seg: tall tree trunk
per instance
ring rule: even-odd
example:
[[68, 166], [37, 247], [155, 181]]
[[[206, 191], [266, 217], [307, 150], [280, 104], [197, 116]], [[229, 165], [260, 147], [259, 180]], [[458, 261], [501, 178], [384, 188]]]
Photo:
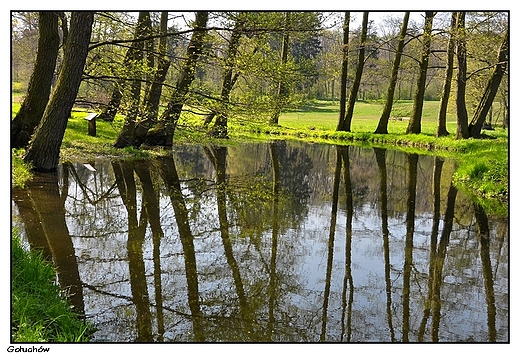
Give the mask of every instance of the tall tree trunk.
[[230, 93], [236, 80], [238, 73], [233, 77], [233, 70], [235, 66], [236, 58], [243, 28], [244, 20], [243, 13], [239, 13], [232, 33], [230, 39], [227, 54], [224, 65], [225, 66], [225, 70], [221, 92], [221, 101], [222, 107], [220, 111], [216, 113], [216, 119], [212, 129], [208, 133], [209, 136], [220, 138], [228, 138], [227, 124], [229, 99]]
[[507, 30], [498, 55], [498, 62], [493, 71], [492, 75], [489, 80], [484, 93], [475, 112], [469, 128], [470, 135], [475, 138], [480, 137], [482, 126], [492, 106], [495, 97], [508, 64], [509, 46], [509, 31]]
[[465, 93], [466, 95], [466, 73], [467, 69], [466, 64], [466, 49], [465, 26], [465, 12], [458, 12], [457, 17], [457, 40], [456, 51], [458, 64], [457, 83], [456, 103], [457, 119], [457, 131], [456, 138], [458, 139], [462, 138], [466, 139], [469, 138], [468, 117], [466, 106]]
[[187, 51], [187, 57], [177, 81], [174, 93], [168, 104], [166, 109], [161, 116], [156, 127], [149, 130], [145, 139], [144, 143], [150, 145], [171, 146], [173, 142], [173, 138], [177, 124], [179, 118], [184, 104], [186, 100], [189, 88], [195, 77], [195, 67], [198, 59], [202, 52], [208, 17], [208, 11], [201, 11], [196, 13], [194, 30]]
[[39, 26], [38, 49], [34, 69], [29, 82], [27, 94], [21, 106], [19, 111], [11, 123], [11, 148], [18, 148], [25, 147], [29, 142], [36, 128], [40, 122], [49, 99], [55, 70], [59, 47], [60, 40], [58, 30], [58, 17], [55, 12], [46, 12], [39, 12]]
[[60, 149], [69, 116], [78, 92], [87, 55], [92, 28], [94, 12], [72, 12], [70, 30], [64, 50], [63, 64], [58, 77], [56, 87], [43, 115], [41, 122], [37, 129], [25, 155], [24, 160], [32, 165], [34, 170], [49, 171], [56, 170], [59, 162]]
[[[287, 100], [288, 96], [288, 89], [286, 81], [286, 78], [282, 76], [279, 81], [278, 85], [278, 89], [277, 96], [275, 100], [275, 105], [274, 112], [269, 121], [269, 124], [274, 125], [278, 125], [279, 117], [281, 113], [282, 108], [285, 104]], [[285, 66], [288, 60], [289, 34], [288, 30], [290, 18], [290, 13], [285, 11], [285, 21], [281, 54], [281, 60], [282, 72], [285, 72]]]
[[[115, 143], [114, 142], [114, 147], [121, 148], [129, 145], [129, 140], [133, 135], [136, 125], [136, 120], [139, 113], [139, 105], [141, 93], [141, 74], [138, 72], [136, 72], [133, 80], [130, 87], [130, 94], [128, 104], [129, 104], [129, 108], [125, 118], [123, 127], [118, 136]], [[142, 50], [144, 47], [142, 41], [141, 44], [137, 46], [136, 56], [134, 57], [136, 61], [141, 61], [143, 58], [142, 54], [143, 54]]]
[[343, 45], [342, 50], [343, 54], [342, 61], [342, 68], [340, 86], [340, 107], [338, 125], [337, 127], [343, 126], [346, 112], [347, 94], [348, 65], [349, 25], [350, 27], [350, 12], [345, 12], [344, 22], [343, 27]]
[[[166, 48], [167, 42], [165, 36], [161, 36], [159, 41], [158, 52], [160, 56], [158, 62], [152, 83], [147, 91], [140, 119], [136, 119], [135, 123], [131, 129], [123, 129], [115, 146], [121, 148], [128, 146], [132, 146], [136, 148], [140, 147], [144, 141], [148, 131], [153, 125], [157, 119], [162, 89], [168, 71], [171, 63], [166, 54]], [[168, 12], [162, 12], [161, 19], [160, 32], [164, 35], [167, 31]]]
[[357, 96], [359, 89], [364, 65], [365, 55], [365, 49], [368, 26], [368, 22], [369, 12], [364, 12], [363, 15], [362, 26], [362, 30], [360, 38], [360, 44], [358, 56], [358, 61], [354, 81], [351, 88], [349, 95], [345, 116], [343, 120], [339, 122], [336, 131], [344, 131], [351, 132], [351, 123], [353, 115], [354, 107]]
[[[146, 34], [147, 28], [151, 27], [149, 12], [140, 12], [136, 26], [134, 37], [135, 40], [127, 51], [127, 52], [123, 61], [123, 68], [133, 68], [135, 65], [135, 61], [142, 59], [143, 55], [144, 43], [138, 38], [143, 38]], [[107, 121], [113, 121], [115, 116], [119, 109], [123, 98], [123, 93], [125, 88], [126, 78], [120, 78], [115, 84], [115, 86], [112, 92], [111, 98], [107, 105], [100, 114], [98, 118]], [[137, 58], [138, 55], [141, 58]]]
[[389, 86], [388, 87], [385, 105], [377, 127], [374, 133], [383, 134], [388, 134], [388, 123], [392, 109], [395, 90], [396, 85], [398, 76], [399, 68], [404, 46], [406, 33], [407, 30], [410, 12], [405, 12], [399, 36], [396, 53], [393, 64]]
[[450, 135], [446, 127], [446, 119], [447, 111], [451, 88], [451, 83], [453, 75], [453, 63], [455, 47], [455, 38], [457, 19], [456, 12], [452, 13], [450, 32], [450, 37], [448, 43], [447, 51], [446, 68], [445, 77], [441, 99], [438, 117], [437, 137]]
[[423, 47], [422, 56], [420, 62], [420, 73], [417, 81], [412, 114], [406, 132], [408, 134], [410, 133], [417, 134], [421, 133], [421, 121], [427, 77], [427, 72], [431, 48], [432, 26], [435, 12], [425, 12], [425, 21], [422, 39], [423, 39]]
[[122, 148], [133, 144], [133, 138], [137, 122], [137, 118], [139, 114], [139, 108], [141, 93], [141, 71], [139, 67], [144, 58], [144, 54], [145, 42], [141, 39], [150, 33], [151, 25], [150, 12], [140, 12], [137, 27], [135, 39], [137, 40], [132, 45], [133, 54], [132, 55], [132, 61], [129, 65], [133, 73], [133, 79], [130, 86], [129, 109], [125, 119], [123, 127], [113, 147]]

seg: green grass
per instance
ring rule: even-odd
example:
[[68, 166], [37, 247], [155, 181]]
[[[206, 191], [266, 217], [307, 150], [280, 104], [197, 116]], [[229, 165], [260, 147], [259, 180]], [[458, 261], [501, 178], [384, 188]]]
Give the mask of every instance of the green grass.
[[[279, 120], [279, 125], [292, 129], [307, 129], [311, 128], [316, 130], [331, 131], [335, 131], [338, 120], [339, 112], [339, 106], [337, 102], [331, 101], [315, 101], [297, 110], [289, 110], [283, 113]], [[383, 102], [365, 102], [361, 101], [356, 103], [351, 126], [351, 132], [374, 132], [377, 126], [383, 109]], [[413, 106], [413, 101], [398, 101], [394, 103], [391, 117], [402, 119], [400, 120], [390, 120], [388, 127], [388, 132], [396, 134], [404, 133], [408, 125], [408, 119], [411, 114]], [[436, 131], [436, 127], [439, 101], [425, 101], [423, 106], [422, 125], [422, 133], [430, 135], [434, 135]], [[448, 116], [447, 121], [447, 127], [449, 131], [456, 132], [456, 118], [453, 116]]]
[[30, 171], [31, 170], [31, 166], [24, 162], [22, 158], [22, 154], [26, 151], [23, 149], [12, 149], [11, 154], [11, 162], [12, 166], [11, 175], [11, 181], [12, 185], [19, 188], [23, 188], [26, 182], [31, 179], [32, 175]]
[[[480, 202], [491, 199], [498, 201], [507, 214], [508, 184], [508, 130], [497, 128], [493, 131], [484, 132], [492, 139], [455, 139], [456, 119], [452, 112], [447, 118], [447, 128], [451, 135], [439, 138], [435, 137], [439, 102], [435, 101], [424, 101], [421, 123], [422, 134], [405, 134], [413, 105], [413, 101], [398, 101], [394, 103], [391, 116], [397, 118], [389, 121], [388, 128], [389, 134], [373, 134], [377, 126], [383, 107], [383, 102], [365, 102], [361, 101], [356, 103], [350, 132], [336, 132], [339, 110], [339, 104], [334, 101], [314, 101], [298, 109], [287, 109], [280, 117], [278, 126], [272, 126], [251, 117], [235, 117], [229, 120], [229, 134], [231, 139], [219, 143], [231, 144], [246, 140], [295, 139], [333, 144], [349, 144], [375, 146], [422, 154], [438, 155], [458, 160], [460, 164], [454, 179], [458, 186], [465, 189]], [[97, 121], [97, 137], [91, 137], [87, 134], [88, 125], [84, 118], [89, 112], [79, 110], [73, 112], [67, 127], [60, 153], [60, 161], [87, 162], [99, 157], [115, 157], [125, 159], [147, 158], [168, 152], [162, 149], [117, 149], [112, 146], [123, 124], [123, 117], [117, 115], [114, 122]], [[173, 143], [200, 143], [207, 144], [216, 141], [206, 136], [202, 115], [186, 111], [181, 116]], [[23, 180], [28, 178], [26, 166], [19, 161], [22, 152], [13, 153], [13, 185], [23, 185]], [[13, 103], [13, 112], [20, 106]], [[480, 175], [472, 171], [486, 171]]]
[[12, 324], [12, 342], [88, 342], [88, 335], [92, 332], [93, 328], [80, 319], [78, 315], [73, 312], [55, 282], [55, 273], [53, 267], [43, 259], [40, 253], [26, 251], [21, 245], [20, 240], [13, 231], [12, 240], [12, 251], [11, 255], [12, 267]]
[[287, 110], [279, 117], [279, 126], [270, 126], [266, 123], [246, 126], [234, 123], [231, 130], [233, 137], [261, 139], [267, 140], [272, 138], [289, 139], [302, 139], [307, 141], [337, 144], [348, 144], [383, 147], [421, 154], [436, 155], [456, 159], [459, 163], [459, 167], [454, 176], [454, 181], [458, 187], [466, 190], [474, 200], [485, 206], [489, 205], [486, 209], [494, 214], [508, 215], [508, 130], [497, 128], [492, 131], [484, 131], [489, 139], [454, 139], [457, 128], [454, 114], [447, 116], [447, 129], [451, 134], [446, 137], [436, 137], [439, 101], [425, 101], [421, 121], [421, 134], [405, 134], [409, 122], [406, 118], [412, 114], [413, 101], [400, 101], [395, 103], [390, 117], [399, 118], [390, 120], [388, 126], [388, 134], [373, 134], [378, 124], [383, 107], [383, 102], [357, 102], [355, 108], [350, 132], [335, 132], [339, 114], [339, 106], [337, 102], [329, 101], [316, 101], [296, 110]]

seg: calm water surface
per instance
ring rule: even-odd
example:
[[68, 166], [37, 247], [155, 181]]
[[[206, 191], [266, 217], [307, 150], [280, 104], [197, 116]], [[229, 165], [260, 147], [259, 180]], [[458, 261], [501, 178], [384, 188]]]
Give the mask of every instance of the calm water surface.
[[26, 190], [13, 190], [13, 224], [19, 227], [28, 246], [40, 249], [57, 267], [59, 284], [69, 289], [69, 297], [76, 310], [97, 327], [92, 342], [408, 342], [509, 341], [509, 286], [508, 221], [489, 214], [450, 184], [455, 165], [453, 161], [379, 149], [285, 142], [247, 144], [225, 147], [175, 146], [172, 155], [151, 161], [126, 162], [99, 160], [90, 163], [97, 171], [91, 171], [81, 164], [63, 164], [56, 174], [39, 174]]

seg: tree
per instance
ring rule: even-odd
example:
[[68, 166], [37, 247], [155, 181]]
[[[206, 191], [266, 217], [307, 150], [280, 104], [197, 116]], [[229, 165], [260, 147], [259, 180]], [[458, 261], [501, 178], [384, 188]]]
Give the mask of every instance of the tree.
[[38, 48], [34, 69], [29, 82], [27, 95], [22, 104], [19, 111], [11, 123], [11, 148], [17, 148], [25, 147], [29, 142], [42, 117], [44, 111], [49, 99], [55, 70], [59, 47], [58, 17], [55, 12], [46, 12], [39, 12], [39, 25]]
[[[151, 25], [149, 12], [139, 12], [137, 24], [135, 28], [134, 39], [130, 47], [127, 51], [122, 66], [123, 70], [129, 70], [134, 77], [139, 71], [139, 69], [135, 70], [138, 64], [142, 59], [144, 46], [143, 39], [148, 33]], [[114, 86], [110, 100], [101, 113], [98, 118], [107, 121], [113, 121], [116, 114], [120, 107], [127, 78], [125, 77], [120, 77]], [[135, 85], [135, 79], [133, 82]]]
[[439, 111], [438, 118], [437, 137], [450, 135], [446, 127], [446, 117], [448, 104], [451, 88], [451, 83], [453, 75], [453, 63], [455, 47], [455, 40], [456, 24], [457, 17], [455, 12], [452, 13], [450, 30], [448, 42], [446, 62], [446, 69]]
[[469, 137], [468, 120], [468, 116], [465, 97], [466, 93], [466, 74], [467, 70], [466, 53], [465, 12], [457, 12], [457, 31], [456, 50], [458, 66], [457, 81], [456, 103], [457, 119], [457, 129], [456, 138], [458, 139], [462, 138], [466, 139]]
[[501, 82], [503, 76], [507, 68], [509, 51], [509, 31], [506, 30], [505, 36], [499, 51], [498, 57], [498, 61], [489, 80], [484, 93], [476, 110], [469, 126], [469, 130], [470, 136], [475, 138], [480, 137], [480, 132], [491, 107]]
[[[278, 125], [278, 122], [282, 107], [285, 103], [289, 94], [288, 88], [284, 78], [283, 77], [279, 79], [278, 85], [278, 89], [275, 100], [275, 106], [274, 111], [270, 119], [269, 123], [272, 125]], [[286, 65], [288, 60], [289, 44], [289, 31], [290, 13], [285, 11], [284, 22], [284, 28], [282, 45], [281, 54], [281, 65], [282, 69]]]
[[174, 133], [191, 84], [195, 77], [195, 69], [198, 59], [202, 52], [208, 17], [208, 11], [201, 11], [196, 13], [193, 33], [188, 46], [185, 61], [178, 79], [176, 83], [175, 90], [168, 104], [166, 109], [161, 116], [156, 127], [149, 130], [145, 139], [145, 143], [149, 145], [172, 146]]
[[341, 122], [344, 118], [346, 110], [347, 96], [347, 89], [348, 67], [348, 56], [349, 34], [350, 12], [345, 12], [343, 27], [343, 43], [342, 52], [343, 54], [341, 66], [342, 70], [341, 72], [340, 95], [340, 99], [339, 122]]
[[403, 51], [405, 42], [405, 38], [409, 20], [410, 12], [405, 12], [399, 35], [399, 37], [395, 57], [393, 62], [392, 69], [389, 86], [388, 87], [385, 105], [377, 127], [374, 133], [383, 134], [388, 134], [388, 123], [393, 105], [393, 101], [398, 75], [401, 58]]
[[[128, 65], [134, 69], [133, 78], [130, 87], [129, 110], [125, 118], [123, 127], [114, 145], [116, 147], [121, 148], [134, 144], [133, 137], [135, 131], [137, 122], [136, 122], [139, 111], [141, 92], [141, 78], [142, 74], [141, 65], [144, 55], [144, 42], [143, 37], [149, 34], [151, 26], [150, 16], [150, 12], [140, 12], [137, 26], [136, 27], [135, 41], [127, 53], [126, 59], [130, 58]], [[113, 105], [110, 112], [115, 115], [116, 109]], [[119, 92], [116, 96], [121, 98], [123, 94], [116, 89], [114, 90]]]
[[368, 20], [369, 12], [364, 12], [363, 16], [360, 40], [360, 44], [358, 56], [358, 59], [355, 76], [349, 95], [346, 112], [344, 117], [340, 117], [337, 127], [336, 131], [345, 131], [350, 132], [351, 128], [351, 123], [353, 115], [354, 107], [358, 92], [362, 76], [365, 59], [365, 50], [366, 40], [368, 28]]
[[94, 12], [73, 12], [71, 16], [70, 29], [64, 48], [63, 64], [58, 77], [55, 89], [45, 109], [44, 114], [24, 157], [24, 161], [30, 163], [34, 170], [45, 171], [56, 170], [59, 162], [60, 149], [67, 124], [81, 81], [83, 69], [85, 64], [92, 28]]
[[426, 85], [428, 64], [431, 47], [432, 32], [433, 18], [436, 12], [425, 12], [425, 20], [422, 41], [423, 45], [422, 54], [419, 64], [420, 71], [416, 86], [412, 114], [406, 132], [408, 134], [410, 133], [417, 134], [421, 133], [421, 120], [424, 98]]
[[233, 30], [229, 40], [229, 44], [227, 50], [227, 54], [224, 63], [224, 74], [220, 98], [222, 108], [219, 112], [215, 112], [216, 115], [215, 122], [212, 129], [208, 133], [209, 136], [220, 138], [228, 138], [227, 126], [229, 98], [231, 91], [238, 77], [238, 73], [233, 75], [234, 68], [236, 64], [236, 58], [245, 21], [244, 13], [240, 12], [237, 16]]

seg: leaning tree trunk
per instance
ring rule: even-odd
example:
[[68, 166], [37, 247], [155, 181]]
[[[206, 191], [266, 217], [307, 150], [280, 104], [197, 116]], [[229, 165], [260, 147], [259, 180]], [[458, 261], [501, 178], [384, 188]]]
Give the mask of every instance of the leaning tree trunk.
[[392, 69], [390, 81], [388, 88], [386, 100], [384, 108], [377, 127], [374, 133], [383, 134], [388, 134], [388, 123], [392, 109], [396, 83], [397, 83], [398, 73], [401, 59], [405, 42], [405, 38], [408, 25], [409, 18], [410, 12], [405, 12], [399, 36], [396, 53], [393, 64]]
[[465, 139], [469, 138], [468, 119], [465, 96], [466, 92], [466, 74], [467, 70], [466, 65], [466, 50], [465, 27], [465, 12], [459, 12], [457, 16], [457, 49], [456, 51], [458, 64], [457, 85], [456, 101], [457, 119], [457, 131], [456, 138], [458, 139], [462, 138]]
[[354, 81], [351, 88], [349, 95], [346, 111], [344, 119], [339, 122], [336, 131], [344, 131], [351, 132], [351, 124], [355, 103], [359, 89], [360, 84], [363, 70], [364, 66], [365, 57], [365, 49], [368, 26], [368, 22], [369, 12], [364, 12], [363, 15], [362, 26], [362, 30], [360, 38], [360, 46], [358, 56], [358, 61]]
[[451, 19], [450, 36], [447, 49], [446, 70], [445, 77], [441, 99], [438, 117], [437, 137], [450, 135], [446, 127], [446, 119], [448, 104], [451, 88], [451, 83], [453, 75], [453, 63], [455, 47], [456, 19], [456, 13], [454, 12]]
[[349, 38], [350, 16], [350, 12], [345, 12], [344, 22], [343, 27], [343, 45], [342, 50], [343, 54], [342, 61], [342, 68], [340, 86], [340, 107], [339, 114], [338, 127], [343, 126], [345, 117], [346, 110], [347, 96], [347, 89], [348, 67], [348, 50]]
[[408, 134], [410, 133], [417, 134], [421, 133], [421, 121], [427, 77], [427, 72], [431, 47], [431, 42], [433, 18], [435, 14], [434, 12], [425, 12], [425, 20], [423, 36], [423, 50], [420, 65], [420, 73], [417, 82], [412, 113], [406, 132]]
[[25, 147], [29, 142], [42, 117], [43, 113], [48, 102], [51, 90], [58, 53], [60, 40], [58, 30], [58, 18], [55, 12], [39, 12], [39, 26], [38, 49], [34, 69], [29, 82], [27, 94], [21, 106], [19, 111], [11, 123], [11, 148], [17, 148]]
[[484, 94], [475, 112], [471, 123], [469, 127], [470, 136], [475, 138], [480, 137], [480, 133], [484, 122], [492, 105], [508, 63], [509, 47], [509, 31], [506, 31], [505, 37], [499, 51], [498, 62], [494, 69], [493, 73], [487, 84]]
[[169, 102], [166, 109], [160, 117], [158, 125], [154, 128], [150, 129], [147, 134], [144, 143], [148, 145], [163, 146], [171, 146], [173, 142], [173, 138], [175, 131], [182, 109], [187, 97], [189, 88], [195, 77], [195, 67], [198, 59], [202, 52], [208, 17], [208, 11], [201, 11], [196, 13], [194, 31], [187, 49], [187, 57], [176, 84], [175, 90], [172, 97]]
[[59, 74], [54, 92], [46, 108], [41, 121], [27, 150], [24, 160], [32, 165], [33, 170], [48, 171], [56, 170], [59, 162], [59, 152], [69, 117], [81, 82], [83, 70], [86, 60], [94, 16], [94, 12], [73, 12], [71, 16], [70, 31], [65, 45], [64, 52], [63, 64]]

